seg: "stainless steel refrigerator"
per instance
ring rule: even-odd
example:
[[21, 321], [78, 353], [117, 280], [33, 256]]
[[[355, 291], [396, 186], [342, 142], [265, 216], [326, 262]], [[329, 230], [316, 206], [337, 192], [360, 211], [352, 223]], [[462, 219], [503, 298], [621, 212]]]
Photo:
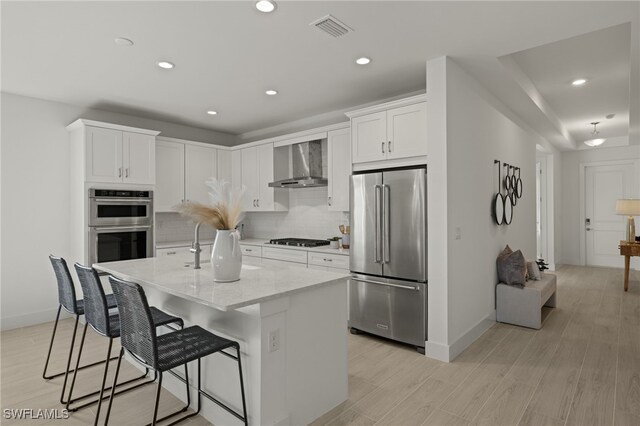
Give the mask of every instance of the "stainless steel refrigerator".
[[423, 353], [427, 334], [427, 252], [426, 189], [426, 167], [406, 169], [393, 169], [381, 171], [357, 173], [351, 177], [351, 231], [350, 268], [352, 275], [349, 285], [349, 326], [353, 333], [363, 331], [414, 345]]

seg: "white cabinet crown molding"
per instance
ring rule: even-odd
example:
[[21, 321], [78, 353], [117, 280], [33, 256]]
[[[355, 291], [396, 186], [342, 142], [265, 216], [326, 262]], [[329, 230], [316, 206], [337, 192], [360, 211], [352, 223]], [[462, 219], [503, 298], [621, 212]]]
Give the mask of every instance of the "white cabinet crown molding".
[[319, 127], [298, 132], [292, 133], [255, 141], [244, 143], [242, 143], [229, 148], [233, 151], [274, 142], [275, 147], [283, 146], [308, 140], [314, 140], [319, 138], [309, 139], [310, 134], [312, 136], [316, 134], [324, 134], [326, 139], [326, 133], [333, 130], [345, 129], [350, 127], [350, 122], [348, 121]]
[[137, 128], [133, 127], [97, 121], [84, 119], [80, 118], [70, 124], [65, 128], [69, 131], [71, 131], [82, 128], [86, 126], [103, 128], [123, 131], [135, 133], [146, 134], [154, 136], [158, 135], [162, 132], [153, 130]]
[[187, 140], [178, 138], [174, 138], [165, 136], [159, 136], [155, 139], [158, 141], [172, 142], [177, 143], [181, 143], [187, 145], [192, 145], [205, 147], [214, 148], [220, 150], [232, 150], [232, 147], [224, 146], [211, 143], [195, 141]]
[[378, 112], [384, 111], [395, 108], [410, 105], [427, 101], [427, 94], [421, 94], [413, 96], [388, 102], [368, 107], [347, 112], [345, 114], [348, 118], [353, 118]]

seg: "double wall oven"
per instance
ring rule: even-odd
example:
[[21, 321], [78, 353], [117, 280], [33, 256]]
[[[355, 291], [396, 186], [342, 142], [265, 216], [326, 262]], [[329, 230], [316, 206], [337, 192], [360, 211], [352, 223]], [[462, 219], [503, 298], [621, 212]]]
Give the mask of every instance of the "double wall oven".
[[89, 241], [89, 263], [105, 262], [153, 257], [153, 191], [96, 189], [89, 189], [89, 225], [88, 229]]

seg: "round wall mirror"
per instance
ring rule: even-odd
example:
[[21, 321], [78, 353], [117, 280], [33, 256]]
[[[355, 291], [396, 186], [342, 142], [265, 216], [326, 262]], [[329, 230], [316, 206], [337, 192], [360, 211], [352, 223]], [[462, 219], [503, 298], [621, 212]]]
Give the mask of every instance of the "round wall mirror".
[[497, 193], [494, 198], [493, 209], [494, 219], [497, 225], [501, 225], [503, 223], [504, 215], [504, 205], [505, 207], [504, 197], [501, 193]]
[[511, 224], [512, 219], [513, 215], [513, 207], [512, 196], [510, 195], [506, 195], [508, 196], [504, 198], [504, 218], [503, 222], [507, 225]]

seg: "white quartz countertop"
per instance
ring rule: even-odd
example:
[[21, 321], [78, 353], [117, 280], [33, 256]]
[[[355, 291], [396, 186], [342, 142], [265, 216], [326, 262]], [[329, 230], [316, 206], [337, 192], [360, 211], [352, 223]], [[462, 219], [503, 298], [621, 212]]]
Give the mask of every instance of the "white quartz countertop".
[[[309, 252], [315, 252], [340, 255], [349, 256], [349, 250], [340, 248], [329, 248], [328, 246], [314, 247], [304, 247], [269, 244], [268, 240], [255, 238], [247, 238], [239, 241], [240, 244], [288, 249], [297, 250], [301, 250]], [[174, 242], [162, 242], [156, 243], [156, 248], [158, 249], [182, 247], [189, 247], [192, 245], [192, 241], [176, 241]], [[202, 240], [200, 245], [209, 245], [213, 244], [213, 240]]]
[[228, 283], [214, 283], [210, 263], [202, 263], [202, 269], [194, 270], [192, 266], [186, 268], [183, 260], [171, 258], [147, 258], [143, 259], [93, 264], [95, 269], [141, 285], [152, 287], [173, 295], [224, 311], [236, 309], [303, 291], [349, 277], [348, 274], [309, 269], [297, 266], [279, 266], [243, 264], [239, 281]]

